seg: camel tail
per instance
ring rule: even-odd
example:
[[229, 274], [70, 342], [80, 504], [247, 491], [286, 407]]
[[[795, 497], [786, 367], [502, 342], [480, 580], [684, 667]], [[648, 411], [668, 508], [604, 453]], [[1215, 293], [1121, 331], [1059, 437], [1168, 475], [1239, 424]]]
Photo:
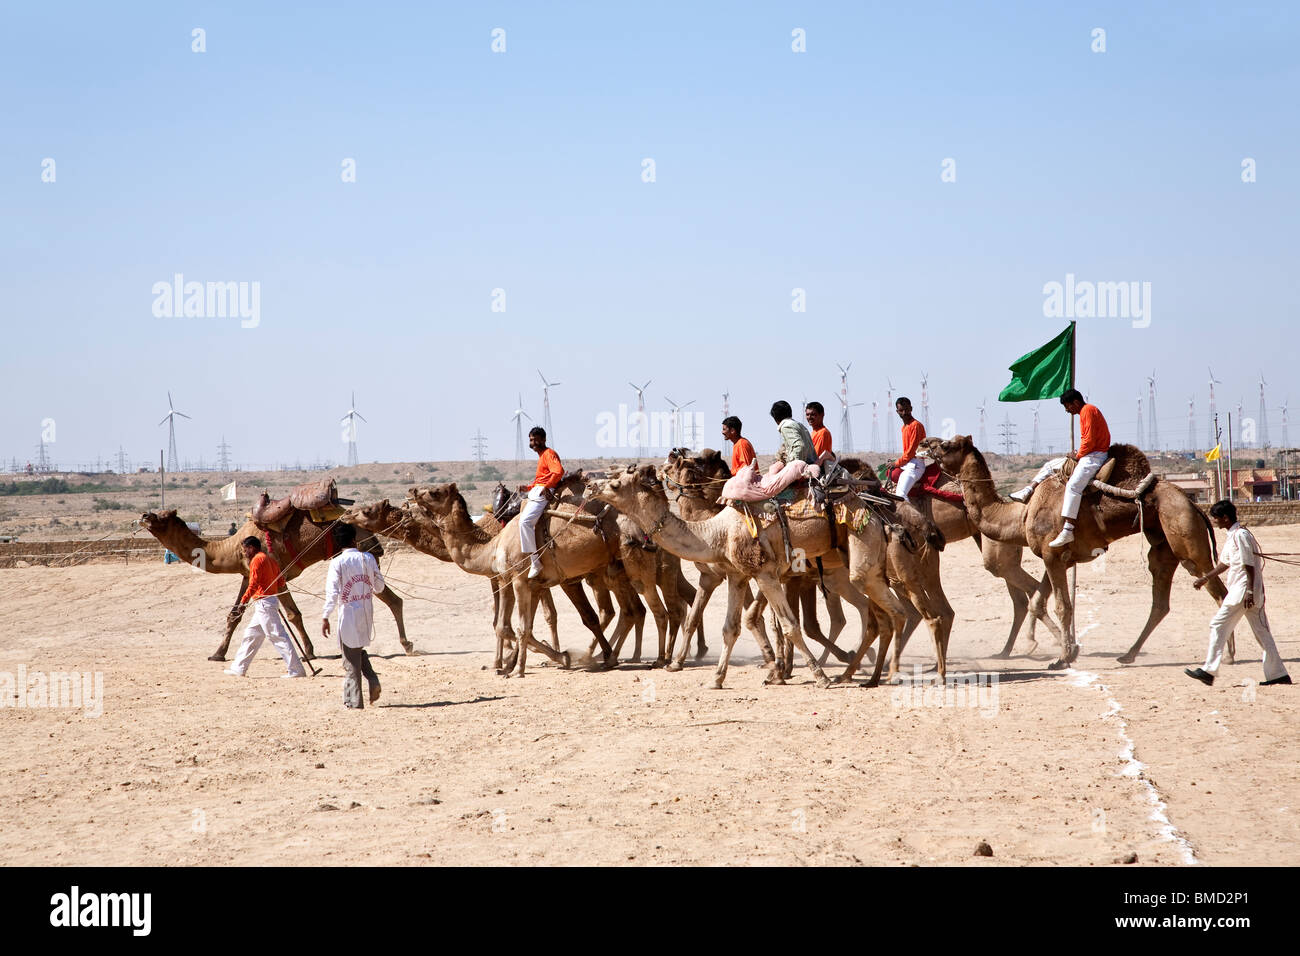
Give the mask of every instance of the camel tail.
[[1177, 488], [1189, 501], [1206, 528], [1211, 547], [1214, 564], [1218, 565], [1218, 551], [1213, 526], [1209, 518], [1194, 501], [1188, 493], [1183, 488]]

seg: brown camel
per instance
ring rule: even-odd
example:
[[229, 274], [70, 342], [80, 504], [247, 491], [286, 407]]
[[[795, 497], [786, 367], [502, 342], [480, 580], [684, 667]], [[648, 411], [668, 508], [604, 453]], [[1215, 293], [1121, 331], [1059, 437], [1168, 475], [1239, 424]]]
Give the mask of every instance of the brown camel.
[[[520, 625], [515, 675], [525, 677], [527, 650], [531, 646], [567, 668], [570, 655], [558, 653], [532, 640], [532, 625], [540, 590], [559, 585], [578, 608], [584, 625], [591, 631], [602, 651], [604, 664], [611, 666], [618, 663], [581, 586], [583, 577], [593, 572], [606, 572], [621, 609], [615, 643], [632, 629], [632, 607], [637, 598], [610, 543], [618, 538], [613, 515], [589, 516], [599, 523], [602, 534], [596, 534], [590, 521], [576, 519], [572, 505], [555, 506], [569, 517], [558, 515], [550, 519], [550, 538], [542, 554], [543, 574], [535, 579], [528, 579], [529, 559], [521, 552], [516, 515], [497, 536], [490, 536], [473, 522], [455, 483], [430, 489], [412, 489], [414, 502], [435, 520], [455, 563], [468, 573], [500, 577], [513, 589]], [[504, 627], [499, 621], [497, 629], [499, 645], [507, 638]]]
[[[194, 532], [171, 510], [159, 513], [147, 512], [141, 515], [140, 525], [177, 556], [210, 573], [241, 575], [241, 582], [236, 603], [227, 615], [225, 637], [209, 660], [224, 661], [231, 638], [243, 615], [244, 606], [237, 602], [247, 587], [248, 566], [240, 544], [247, 537], [253, 536], [265, 541], [266, 537], [249, 519], [235, 535], [219, 539], [205, 539]], [[301, 638], [306, 658], [314, 658], [314, 649], [300, 612], [286, 585], [300, 575], [304, 569], [331, 556], [333, 547], [328, 524], [314, 524], [301, 512], [295, 512], [282, 532], [270, 534], [271, 555], [281, 567], [286, 586], [279, 596], [286, 615]], [[403, 600], [389, 588], [374, 596], [389, 607], [397, 624], [399, 639], [407, 654], [414, 654], [414, 647], [406, 638], [402, 612]], [[357, 548], [382, 555], [382, 548], [372, 535], [358, 535]]]
[[[387, 498], [379, 502], [351, 507], [340, 520], [380, 535], [402, 541], [416, 550], [450, 563], [455, 563], [435, 522], [420, 510], [407, 503], [400, 508], [392, 506]], [[501, 621], [508, 630], [514, 595], [508, 588], [503, 591], [499, 579], [493, 576], [490, 580], [494, 607], [493, 624], [494, 634]], [[550, 631], [552, 649], [559, 650], [556, 608], [550, 592], [545, 591], [539, 597], [540, 608]], [[501, 526], [488, 513], [477, 522], [488, 534], [495, 534]], [[513, 655], [508, 664], [499, 659], [494, 661], [494, 668], [499, 671], [513, 666]], [[608, 591], [603, 589], [604, 601], [609, 601]], [[602, 628], [608, 622], [601, 620]]]
[[[947, 545], [972, 537], [980, 551], [983, 566], [989, 573], [1003, 581], [1013, 605], [1013, 614], [1005, 645], [993, 658], [1009, 658], [1023, 623], [1027, 623], [1027, 656], [1036, 652], [1035, 625], [1039, 620], [1048, 628], [1059, 645], [1062, 641], [1060, 629], [1048, 614], [1045, 598], [1048, 588], [1048, 578], [1036, 579], [1022, 567], [1023, 546], [997, 540], [980, 534], [965, 507], [931, 496], [923, 494], [909, 502], [937, 526]], [[860, 478], [874, 477], [874, 473], [866, 463], [852, 458], [840, 461], [849, 472]], [[937, 483], [937, 487], [955, 491], [953, 478], [945, 473]], [[915, 622], [909, 620], [909, 627], [901, 641], [905, 645]]]
[[[728, 581], [728, 605], [724, 629], [724, 645], [715, 676], [715, 687], [722, 688], [731, 652], [738, 636], [746, 581], [752, 577], [788, 632], [787, 639], [799, 649], [820, 687], [831, 682], [805, 645], [799, 623], [788, 602], [781, 579], [793, 570], [786, 556], [780, 529], [775, 524], [760, 529], [754, 538], [741, 513], [730, 507], [704, 521], [685, 521], [671, 513], [664, 485], [650, 464], [639, 468], [631, 466], [621, 475], [593, 486], [594, 498], [611, 503], [635, 520], [650, 539], [685, 560], [717, 566]], [[791, 548], [802, 560], [830, 554], [835, 550], [823, 516], [790, 519]], [[859, 609], [862, 625], [859, 656], [871, 638], [870, 600], [851, 582], [848, 570], [840, 563], [826, 572], [826, 584]], [[864, 562], [867, 594], [899, 622], [903, 616], [899, 603], [884, 581], [883, 540], [881, 536], [875, 562]], [[782, 662], [776, 661], [767, 680], [772, 683], [784, 683]], [[892, 637], [892, 629], [881, 632]]]
[[[1055, 476], [1039, 485], [1027, 505], [999, 497], [986, 461], [967, 435], [948, 440], [930, 439], [924, 444], [928, 455], [940, 461], [944, 470], [960, 480], [967, 509], [982, 534], [1005, 542], [1027, 546], [1045, 562], [1066, 641], [1061, 657], [1050, 665], [1051, 670], [1067, 667], [1078, 655], [1078, 646], [1073, 639], [1073, 613], [1066, 572], [1071, 565], [1085, 563], [1104, 553], [1111, 542], [1138, 532], [1140, 522], [1149, 543], [1148, 566], [1152, 574], [1152, 603], [1148, 619], [1134, 645], [1118, 660], [1132, 664], [1147, 638], [1168, 613], [1173, 576], [1179, 562], [1194, 575], [1205, 574], [1217, 564], [1217, 549], [1210, 523], [1181, 488], [1158, 478], [1143, 497], [1143, 504], [1091, 490], [1085, 497], [1076, 523], [1075, 541], [1062, 550], [1047, 547], [1064, 524], [1060, 512], [1065, 483]], [[1109, 484], [1132, 491], [1150, 472], [1149, 462], [1140, 450], [1130, 445], [1116, 444], [1108, 452], [1117, 462]], [[1226, 587], [1215, 577], [1205, 585], [1217, 604], [1226, 596]]]

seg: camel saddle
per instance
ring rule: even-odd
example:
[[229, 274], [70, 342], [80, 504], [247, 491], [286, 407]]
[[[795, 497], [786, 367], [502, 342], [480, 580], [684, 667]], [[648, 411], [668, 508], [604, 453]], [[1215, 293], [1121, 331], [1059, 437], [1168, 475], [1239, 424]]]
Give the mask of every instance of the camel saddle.
[[[941, 476], [941, 466], [939, 462], [932, 462], [926, 467], [921, 479], [910, 489], [908, 499], [918, 499], [924, 496], [938, 498], [956, 506], [964, 508], [964, 497], [959, 493], [937, 487], [937, 483]], [[888, 476], [895, 488], [901, 473], [901, 467], [891, 466], [888, 472]]]
[[271, 500], [265, 491], [261, 494], [252, 509], [251, 518], [261, 530], [281, 532], [296, 512], [306, 512], [309, 519], [317, 523], [335, 520], [345, 512], [343, 506], [354, 504], [353, 500], [338, 498], [335, 479], [330, 478], [293, 487], [285, 498]]
[[[1093, 478], [1093, 482], [1098, 482], [1109, 484], [1111, 476], [1114, 471], [1117, 461], [1116, 457], [1110, 456]], [[1076, 460], [1067, 458], [1059, 471], [1062, 479], [1068, 481], [1077, 464]]]

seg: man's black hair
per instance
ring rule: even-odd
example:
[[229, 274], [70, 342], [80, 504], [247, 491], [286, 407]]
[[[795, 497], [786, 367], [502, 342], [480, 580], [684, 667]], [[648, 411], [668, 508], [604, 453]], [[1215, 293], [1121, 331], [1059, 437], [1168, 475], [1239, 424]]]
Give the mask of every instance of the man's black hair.
[[1237, 514], [1235, 506], [1232, 502], [1226, 499], [1223, 499], [1216, 502], [1210, 507], [1209, 512], [1210, 516], [1214, 518], [1228, 517], [1232, 523], [1237, 523]]
[[539, 437], [543, 443], [546, 441], [546, 433], [543, 427], [535, 426], [529, 430], [529, 437]]
[[742, 421], [735, 415], [729, 416], [722, 421], [722, 425], [732, 429], [738, 433], [742, 433]]
[[792, 417], [792, 410], [791, 406], [788, 402], [781, 400], [777, 400], [771, 407], [770, 412], [771, 416], [778, 424], [783, 421]]
[[813, 410], [816, 414], [824, 415], [825, 411], [824, 407], [820, 402], [814, 401], [810, 401], [805, 404], [805, 408]]
[[333, 526], [332, 533], [335, 546], [340, 550], [355, 546], [357, 534], [356, 529], [353, 525], [341, 522]]
[[901, 396], [895, 400], [895, 405], [903, 405], [910, 409], [912, 405], [911, 399], [905, 396]]
[[1084, 397], [1079, 390], [1071, 388], [1065, 391], [1060, 398], [1060, 403], [1064, 406], [1076, 401], [1082, 403], [1084, 402]]
[[262, 543], [256, 536], [248, 536], [240, 544], [244, 546], [252, 546], [255, 550], [260, 551], [262, 550]]

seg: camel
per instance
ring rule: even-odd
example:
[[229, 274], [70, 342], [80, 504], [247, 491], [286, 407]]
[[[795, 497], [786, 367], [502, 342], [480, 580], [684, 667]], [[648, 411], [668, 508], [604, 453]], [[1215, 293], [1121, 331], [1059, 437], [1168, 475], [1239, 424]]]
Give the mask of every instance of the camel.
[[[897, 506], [898, 526], [906, 535], [894, 532], [887, 535], [885, 566], [887, 581], [909, 600], [902, 605], [907, 621], [894, 639], [889, 678], [893, 679], [899, 671], [899, 657], [908, 637], [923, 619], [934, 637], [940, 676], [946, 675], [946, 650], [955, 614], [944, 594], [940, 580], [938, 552], [942, 547], [942, 536], [935, 537], [933, 524], [909, 503]], [[718, 479], [731, 474], [718, 452], [706, 449], [697, 458], [678, 448], [665, 466], [670, 485], [679, 490], [678, 508], [689, 497], [695, 504], [689, 506], [715, 515], [723, 506], [718, 502], [721, 486]], [[792, 608], [795, 595], [803, 600], [803, 623], [810, 637], [815, 616], [816, 572], [811, 570], [790, 577]], [[850, 517], [859, 516], [866, 506], [856, 497], [846, 496]], [[846, 680], [855, 672], [860, 655], [846, 655], [839, 658], [851, 666], [839, 679]], [[784, 647], [785, 676], [789, 677], [792, 664], [792, 649], [787, 643]], [[832, 612], [839, 608], [839, 596], [829, 593], [825, 597]], [[850, 567], [857, 569], [865, 561], [850, 554]], [[760, 626], [763, 600], [761, 594], [756, 604]], [[855, 518], [859, 523], [872, 518], [868, 513]], [[886, 527], [883, 519], [876, 515], [880, 528]], [[850, 538], [850, 551], [856, 543]]]
[[[614, 641], [618, 642], [632, 628], [631, 610], [635, 595], [610, 542], [618, 538], [613, 515], [592, 516], [602, 533], [596, 534], [590, 521], [576, 521], [574, 506], [558, 506], [571, 517], [553, 516], [550, 523], [551, 537], [542, 552], [543, 574], [536, 579], [528, 579], [529, 560], [521, 551], [516, 515], [497, 536], [490, 536], [472, 521], [463, 497], [454, 483], [429, 489], [412, 489], [412, 500], [436, 522], [454, 562], [468, 573], [500, 577], [512, 587], [520, 624], [514, 676], [525, 677], [527, 650], [531, 645], [565, 668], [571, 663], [567, 652], [560, 653], [532, 640], [533, 620], [540, 590], [559, 585], [578, 608], [584, 625], [591, 631], [603, 653], [604, 665], [616, 666], [616, 658], [581, 587], [582, 578], [593, 572], [605, 571], [625, 613], [620, 615]], [[506, 637], [506, 623], [497, 622], [498, 657]]]
[[[1046, 546], [1062, 528], [1060, 510], [1065, 483], [1055, 477], [1039, 485], [1026, 505], [999, 497], [987, 463], [968, 435], [946, 440], [929, 438], [923, 445], [927, 454], [960, 480], [968, 512], [982, 535], [1029, 548], [1044, 561], [1065, 636], [1062, 655], [1048, 667], [1053, 670], [1067, 668], [1078, 655], [1066, 568], [1090, 561], [1104, 553], [1111, 542], [1138, 532], [1140, 524], [1149, 543], [1148, 566], [1152, 574], [1152, 603], [1148, 619], [1132, 648], [1117, 659], [1122, 663], [1133, 663], [1147, 638], [1168, 613], [1173, 576], [1179, 562], [1194, 575], [1205, 574], [1217, 564], [1217, 549], [1210, 523], [1183, 490], [1157, 478], [1141, 503], [1091, 491], [1085, 496], [1076, 524], [1075, 541], [1062, 550]], [[1116, 443], [1108, 451], [1117, 461], [1111, 485], [1132, 490], [1150, 471], [1149, 462], [1137, 447]], [[1205, 586], [1217, 604], [1226, 596], [1226, 587], [1214, 577]]]
[[[760, 529], [753, 537], [742, 515], [730, 507], [703, 521], [685, 521], [671, 513], [664, 485], [651, 464], [639, 467], [630, 466], [618, 477], [592, 485], [593, 498], [610, 503], [635, 520], [650, 539], [683, 559], [716, 566], [728, 581], [728, 605], [724, 629], [724, 646], [715, 675], [715, 688], [723, 688], [731, 651], [739, 634], [746, 580], [752, 577], [788, 632], [787, 639], [800, 651], [821, 688], [831, 683], [818, 661], [808, 652], [798, 621], [787, 600], [782, 578], [791, 572], [780, 530], [775, 524]], [[891, 627], [881, 630], [886, 647], [894, 622], [903, 619], [901, 603], [889, 590], [883, 574], [883, 536], [873, 523], [865, 528], [878, 533], [858, 540], [862, 561], [854, 570], [867, 594], [860, 591], [842, 563], [826, 571], [825, 583], [856, 607], [861, 619], [860, 657], [871, 638], [871, 600], [888, 611]], [[808, 560], [835, 551], [824, 516], [790, 519], [790, 547]], [[775, 661], [766, 681], [770, 683], [785, 683], [782, 662]], [[866, 554], [872, 543], [876, 554]], [[882, 660], [877, 659], [877, 681]]]
[[[936, 525], [948, 545], [971, 537], [980, 550], [983, 566], [989, 573], [1003, 581], [1013, 605], [1013, 614], [1006, 642], [1001, 650], [992, 656], [1001, 659], [1009, 658], [1022, 625], [1027, 621], [1028, 629], [1025, 635], [1029, 645], [1024, 654], [1033, 655], [1037, 649], [1034, 624], [1040, 620], [1050, 631], [1059, 645], [1062, 641], [1061, 630], [1048, 614], [1045, 601], [1047, 578], [1036, 579], [1022, 567], [1023, 547], [981, 535], [965, 508], [936, 497], [924, 495], [909, 502]], [[840, 463], [858, 478], [874, 474], [866, 463], [846, 458]], [[935, 485], [941, 488], [953, 484], [953, 478], [945, 473]], [[905, 646], [910, 631], [902, 637]]]
[[[243, 616], [244, 608], [238, 601], [247, 586], [248, 567], [240, 543], [250, 535], [265, 541], [266, 537], [250, 519], [234, 535], [220, 539], [206, 539], [193, 532], [176, 514], [175, 509], [159, 513], [147, 512], [141, 515], [140, 524], [171, 552], [210, 573], [240, 575], [241, 581], [236, 603], [227, 615], [225, 635], [219, 647], [208, 659], [223, 662], [233, 634]], [[301, 512], [296, 512], [288, 522], [283, 531], [270, 535], [271, 555], [281, 567], [286, 588], [278, 597], [287, 617], [301, 638], [306, 659], [314, 658], [314, 649], [300, 612], [287, 587], [288, 582], [299, 576], [306, 568], [331, 556], [334, 549], [327, 525], [314, 524]], [[407, 640], [404, 628], [402, 599], [389, 588], [375, 596], [389, 607], [397, 624], [399, 639], [407, 654], [414, 654], [413, 644]], [[372, 535], [358, 535], [357, 548], [382, 554], [382, 549]]]
[[[436, 524], [423, 512], [408, 505], [399, 508], [391, 505], [388, 499], [367, 505], [356, 505], [348, 509], [340, 520], [380, 535], [402, 541], [416, 550], [447, 562], [455, 563]], [[503, 615], [507, 628], [513, 603], [513, 594], [507, 590], [503, 595], [499, 579], [494, 576], [491, 580], [494, 611], [493, 622], [494, 632]], [[546, 590], [540, 597], [539, 601], [543, 616], [551, 632], [551, 645], [554, 650], [559, 650], [556, 608], [550, 592]], [[493, 534], [500, 528], [489, 512], [478, 523], [488, 534]], [[508, 666], [498, 658], [493, 665], [499, 671]], [[604, 601], [609, 601], [607, 589], [604, 593]], [[601, 619], [602, 629], [609, 621]], [[608, 617], [613, 618], [612, 609]]]

